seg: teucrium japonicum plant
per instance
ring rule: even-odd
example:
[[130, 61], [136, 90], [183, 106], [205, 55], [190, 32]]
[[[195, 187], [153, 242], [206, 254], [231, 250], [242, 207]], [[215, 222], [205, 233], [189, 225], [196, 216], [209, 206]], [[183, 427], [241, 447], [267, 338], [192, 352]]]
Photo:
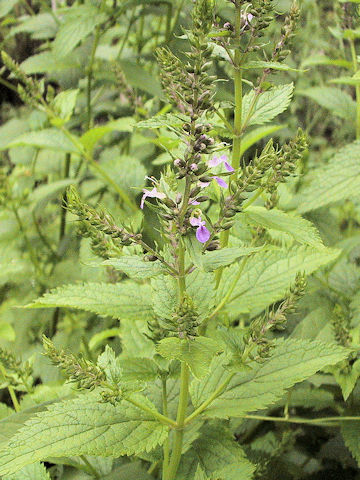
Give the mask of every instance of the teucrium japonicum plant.
[[[291, 338], [282, 334], [289, 316], [306, 292], [306, 276], [337, 259], [339, 251], [324, 246], [316, 229], [310, 221], [279, 209], [279, 189], [296, 175], [298, 164], [308, 145], [301, 130], [286, 144], [278, 146], [272, 138], [250, 157], [243, 155], [251, 145], [272, 131], [262, 127], [288, 108], [293, 90], [293, 84], [274, 85], [275, 71], [291, 69], [284, 62], [289, 52], [299, 12], [295, 2], [286, 18], [273, 48], [263, 43], [263, 36], [274, 16], [272, 1], [230, 1], [234, 20], [219, 27], [213, 0], [196, 0], [193, 7], [191, 30], [183, 30], [189, 46], [181, 60], [167, 47], [156, 50], [163, 89], [174, 111], [138, 123], [138, 129], [169, 128], [180, 141], [172, 164], [157, 177], [149, 177], [149, 186], [143, 190], [139, 206], [145, 213], [150, 208], [158, 218], [160, 237], [155, 242], [128, 222], [121, 225], [105, 210], [88, 205], [73, 186], [66, 193], [67, 210], [77, 217], [80, 235], [90, 239], [93, 251], [100, 259], [95, 268], [110, 267], [130, 278], [116, 283], [90, 283], [66, 285], [46, 293], [31, 304], [29, 308], [69, 307], [119, 319], [122, 350], [118, 356], [108, 345], [97, 360], [75, 355], [54, 345], [50, 339], [44, 337], [45, 354], [61, 369], [78, 390], [76, 397], [53, 404], [30, 418], [8, 441], [1, 445], [0, 475], [9, 475], [33, 463], [51, 458], [85, 456], [136, 457], [149, 464], [149, 472], [163, 480], [211, 479], [251, 479], [257, 467], [234, 437], [228, 420], [251, 418], [253, 412], [266, 409], [280, 400], [290, 388], [321, 370], [349, 361], [350, 348], [348, 326], [340, 311], [333, 323], [336, 343]], [[7, 58], [7, 63], [24, 83], [23, 97], [41, 107], [55, 122], [54, 101], [43, 100], [42, 92]], [[216, 58], [234, 78], [234, 104], [216, 100], [217, 78], [212, 67]], [[96, 169], [96, 164], [84, 143], [77, 143], [65, 129], [64, 134], [77, 150], [84, 148], [85, 158]], [[245, 78], [254, 69], [262, 72], [254, 84]], [[118, 190], [124, 203], [131, 202]], [[243, 84], [252, 87], [243, 93]]]

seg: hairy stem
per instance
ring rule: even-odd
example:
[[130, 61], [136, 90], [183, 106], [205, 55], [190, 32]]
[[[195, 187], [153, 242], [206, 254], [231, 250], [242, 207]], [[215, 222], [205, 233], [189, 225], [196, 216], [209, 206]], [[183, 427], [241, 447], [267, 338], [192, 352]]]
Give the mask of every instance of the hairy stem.
[[189, 389], [189, 376], [190, 378], [189, 368], [185, 362], [182, 362], [181, 367], [181, 381], [180, 392], [176, 423], [177, 423], [177, 428], [175, 431], [174, 442], [166, 480], [175, 480], [182, 453], [182, 449], [186, 412], [188, 403]]

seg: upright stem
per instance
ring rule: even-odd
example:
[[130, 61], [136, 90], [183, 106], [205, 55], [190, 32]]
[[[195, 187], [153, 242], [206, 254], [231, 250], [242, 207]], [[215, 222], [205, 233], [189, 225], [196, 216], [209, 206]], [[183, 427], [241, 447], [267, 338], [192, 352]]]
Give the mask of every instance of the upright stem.
[[[169, 435], [165, 441], [163, 448], [163, 467], [162, 465], [163, 479], [165, 479], [166, 478], [169, 461], [169, 452], [170, 448]], [[166, 377], [162, 377], [162, 393], [163, 415], [168, 416], [167, 395], [167, 382]]]
[[[16, 395], [14, 388], [10, 385], [7, 386], [15, 411], [18, 412], [20, 411], [20, 406], [18, 401]], [[6, 371], [4, 367], [0, 364], [0, 372], [4, 378], [5, 380], [6, 378]]]
[[[356, 139], [359, 140], [360, 138], [360, 84], [356, 85], [356, 103], [357, 107], [356, 124]], [[351, 52], [354, 73], [357, 73], [358, 69], [357, 57], [354, 39], [350, 38], [349, 41]]]
[[185, 362], [182, 362], [181, 367], [181, 381], [179, 401], [176, 420], [177, 428], [175, 431], [174, 442], [167, 476], [165, 480], [175, 480], [182, 453], [183, 438], [184, 432], [184, 427], [188, 402], [189, 390], [189, 368]]

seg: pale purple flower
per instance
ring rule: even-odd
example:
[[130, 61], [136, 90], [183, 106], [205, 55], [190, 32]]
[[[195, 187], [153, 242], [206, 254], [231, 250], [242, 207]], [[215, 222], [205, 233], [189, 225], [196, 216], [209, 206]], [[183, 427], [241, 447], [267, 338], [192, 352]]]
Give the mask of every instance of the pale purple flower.
[[158, 192], [156, 187], [155, 187], [151, 190], [143, 189], [143, 195], [141, 201], [140, 208], [143, 209], [145, 200], [147, 197], [151, 198], [155, 198], [162, 199], [166, 198], [166, 195], [164, 193], [160, 192]]
[[[220, 187], [224, 188], [228, 188], [228, 184], [222, 178], [218, 176], [213, 176], [212, 178], [217, 182]], [[210, 182], [199, 182], [199, 186], [202, 188], [205, 188], [210, 185]]]
[[190, 224], [193, 226], [197, 226], [196, 235], [197, 240], [201, 243], [206, 243], [209, 239], [211, 235], [209, 231], [205, 226], [206, 221], [202, 221], [201, 217], [191, 217], [190, 220]]
[[224, 164], [225, 168], [228, 172], [234, 172], [234, 168], [228, 163], [228, 156], [226, 155], [221, 155], [220, 157], [214, 156], [208, 163], [210, 167], [214, 167], [220, 164]]

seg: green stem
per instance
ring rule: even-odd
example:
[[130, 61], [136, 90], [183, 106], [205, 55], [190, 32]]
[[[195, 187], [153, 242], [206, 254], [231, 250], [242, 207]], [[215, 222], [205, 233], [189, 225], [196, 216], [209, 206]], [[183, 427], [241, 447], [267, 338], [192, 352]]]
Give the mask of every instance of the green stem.
[[232, 379], [234, 377], [235, 373], [231, 373], [226, 379], [213, 393], [206, 401], [202, 404], [190, 415], [185, 419], [185, 425], [189, 423], [193, 420], [199, 415], [218, 397], [223, 393]]
[[[63, 195], [61, 205], [61, 217], [60, 221], [59, 238], [59, 247], [65, 235], [66, 225], [66, 218], [67, 214], [66, 203], [67, 200], [66, 195], [66, 191]], [[71, 158], [71, 154], [67, 153], [65, 158], [64, 175], [64, 179], [68, 178], [70, 173]]]
[[166, 24], [165, 37], [165, 43], [167, 44], [170, 42], [172, 30], [171, 29], [171, 24], [173, 9], [173, 7], [171, 3], [170, 2], [167, 6]]
[[[163, 448], [163, 463], [162, 470], [163, 474], [162, 478], [164, 479], [166, 478], [169, 461], [169, 452], [170, 448], [169, 435], [165, 441]], [[162, 395], [163, 415], [168, 416], [167, 394], [167, 382], [166, 377], [162, 377]]]
[[190, 374], [188, 365], [184, 362], [181, 363], [181, 377], [179, 402], [178, 406], [176, 424], [177, 422], [177, 428], [175, 431], [175, 435], [171, 458], [169, 465], [168, 474], [165, 480], [175, 480], [182, 453], [182, 449], [186, 412], [188, 404], [189, 388], [189, 380]]
[[173, 420], [162, 414], [156, 410], [154, 410], [142, 404], [131, 398], [124, 399], [138, 408], [148, 413], [149, 413], [161, 423], [176, 428], [178, 427], [178, 423]]
[[347, 421], [360, 421], [360, 417], [323, 417], [315, 419], [307, 419], [295, 417], [291, 417], [287, 418], [283, 417], [277, 417], [254, 415], [245, 415], [241, 418], [263, 421], [270, 421], [287, 423], [304, 424], [308, 424], [318, 426], [337, 426], [332, 423]]
[[[360, 85], [356, 85], [356, 104], [357, 108], [356, 123], [356, 140], [360, 139]], [[350, 38], [349, 41], [351, 52], [354, 73], [357, 73], [358, 69], [357, 57], [354, 39]]]
[[12, 210], [14, 214], [18, 224], [20, 230], [23, 236], [28, 250], [30, 255], [31, 261], [33, 264], [36, 272], [41, 274], [41, 269], [36, 255], [34, 250], [28, 237], [24, 226], [21, 219], [15, 206], [12, 206]]

